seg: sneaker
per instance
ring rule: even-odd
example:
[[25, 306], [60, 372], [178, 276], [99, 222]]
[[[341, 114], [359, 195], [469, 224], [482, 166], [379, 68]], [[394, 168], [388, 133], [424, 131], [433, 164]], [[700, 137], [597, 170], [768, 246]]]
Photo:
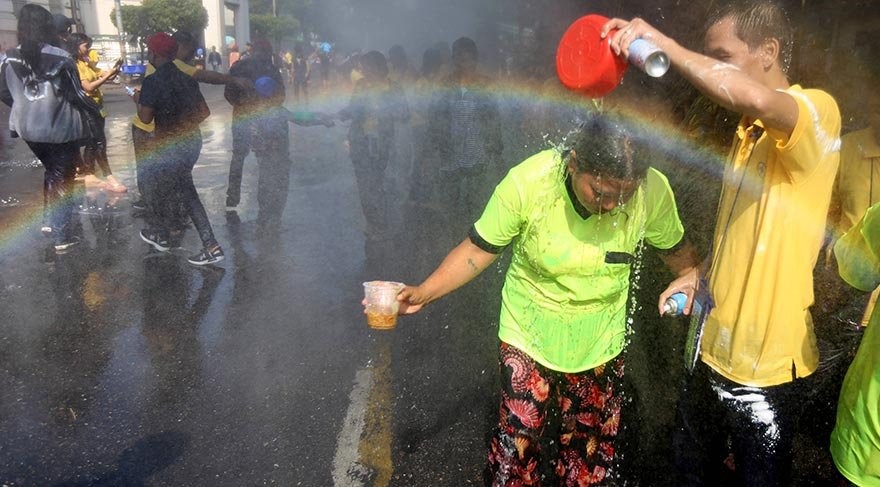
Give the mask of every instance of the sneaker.
[[81, 242], [81, 238], [75, 235], [65, 239], [57, 239], [55, 242], [54, 247], [56, 251], [62, 253], [67, 251]]
[[163, 252], [168, 251], [171, 247], [166, 238], [162, 237], [156, 232], [149, 230], [145, 229], [140, 231], [140, 236], [143, 241], [151, 245], [155, 249]]
[[223, 252], [219, 245], [215, 245], [211, 250], [206, 248], [197, 254], [188, 258], [187, 261], [194, 265], [204, 265], [213, 264], [222, 261], [224, 257]]

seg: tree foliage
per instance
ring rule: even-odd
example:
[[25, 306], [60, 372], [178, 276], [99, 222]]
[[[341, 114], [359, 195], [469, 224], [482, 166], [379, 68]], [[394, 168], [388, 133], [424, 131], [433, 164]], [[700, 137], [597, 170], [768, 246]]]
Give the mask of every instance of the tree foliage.
[[[312, 6], [312, 0], [275, 0], [275, 8], [276, 12], [279, 16], [286, 15], [291, 16], [299, 19], [308, 7]], [[249, 0], [249, 11], [250, 15], [261, 14], [271, 15], [273, 0]]]
[[[122, 21], [124, 28], [123, 32], [127, 34], [128, 38], [143, 39], [154, 32], [150, 27], [145, 9], [139, 5], [122, 5], [121, 10]], [[111, 10], [110, 17], [115, 27], [116, 25], [116, 11], [115, 7]]]
[[296, 18], [285, 15], [275, 17], [270, 14], [250, 14], [250, 22], [251, 36], [254, 38], [259, 37], [263, 37], [271, 39], [280, 39], [284, 37], [293, 37], [300, 31], [300, 23]]
[[[141, 6], [129, 5], [122, 5], [122, 12], [123, 31], [131, 36], [143, 38], [155, 32], [174, 32], [180, 30], [188, 31], [196, 35], [204, 30], [208, 22], [208, 15], [200, 0], [144, 0]], [[111, 21], [116, 25], [115, 7], [110, 13]]]

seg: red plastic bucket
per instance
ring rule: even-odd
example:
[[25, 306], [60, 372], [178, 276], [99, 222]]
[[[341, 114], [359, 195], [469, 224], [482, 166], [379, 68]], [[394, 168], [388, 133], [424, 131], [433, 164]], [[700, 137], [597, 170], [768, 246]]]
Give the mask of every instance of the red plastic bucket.
[[621, 82], [628, 66], [626, 60], [614, 54], [609, 45], [609, 36], [604, 39], [600, 38], [601, 27], [609, 20], [602, 15], [592, 14], [579, 18], [567, 29], [558, 46], [556, 61], [557, 73], [562, 83], [570, 89], [579, 91], [592, 98], [602, 97], [613, 91]]

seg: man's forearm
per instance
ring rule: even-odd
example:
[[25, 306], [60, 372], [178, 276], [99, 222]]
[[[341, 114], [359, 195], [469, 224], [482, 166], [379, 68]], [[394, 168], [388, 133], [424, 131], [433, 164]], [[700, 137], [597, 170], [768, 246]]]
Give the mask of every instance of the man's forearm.
[[219, 85], [224, 85], [232, 82], [235, 79], [230, 75], [212, 71], [208, 71], [200, 69], [194, 73], [193, 78], [197, 81], [203, 83]]

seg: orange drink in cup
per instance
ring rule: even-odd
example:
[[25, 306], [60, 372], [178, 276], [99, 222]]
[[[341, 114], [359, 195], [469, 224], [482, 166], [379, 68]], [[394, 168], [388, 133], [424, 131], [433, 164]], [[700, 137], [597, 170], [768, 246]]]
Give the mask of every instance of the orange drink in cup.
[[395, 328], [397, 320], [399, 305], [397, 298], [398, 293], [404, 288], [404, 284], [398, 282], [380, 281], [371, 281], [363, 283], [365, 293], [366, 309], [368, 324], [371, 328], [381, 330], [386, 330]]

